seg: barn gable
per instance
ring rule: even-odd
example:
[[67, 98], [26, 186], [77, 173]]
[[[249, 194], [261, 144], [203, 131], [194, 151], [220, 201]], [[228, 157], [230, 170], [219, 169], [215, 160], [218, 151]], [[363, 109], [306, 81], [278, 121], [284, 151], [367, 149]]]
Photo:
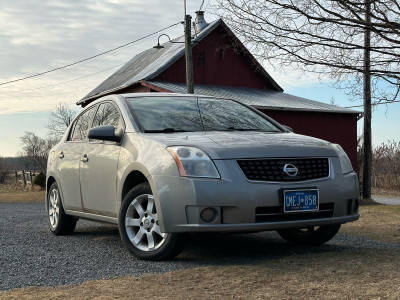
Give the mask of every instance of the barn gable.
[[[193, 55], [194, 84], [211, 84], [231, 86], [242, 86], [250, 88], [261, 88], [270, 89], [283, 92], [283, 90], [264, 69], [221, 19], [210, 24], [193, 39], [192, 51]], [[140, 91], [146, 91], [140, 81], [151, 80], [184, 83], [186, 78], [184, 51], [185, 53], [184, 36], [163, 44], [164, 49], [156, 49], [152, 48], [138, 54], [79, 101], [76, 104], [84, 106], [102, 96], [113, 93], [122, 93]]]

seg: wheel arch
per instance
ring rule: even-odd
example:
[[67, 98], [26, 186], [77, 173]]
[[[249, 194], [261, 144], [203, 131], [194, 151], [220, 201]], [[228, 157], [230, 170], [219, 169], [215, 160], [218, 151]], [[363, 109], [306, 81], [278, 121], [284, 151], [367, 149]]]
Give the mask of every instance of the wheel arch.
[[51, 185], [55, 182], [56, 182], [56, 180], [53, 176], [49, 176], [46, 183], [46, 194], [49, 190]]
[[59, 184], [57, 180], [54, 176], [50, 175], [47, 179], [46, 184], [46, 195], [45, 200], [46, 212], [48, 209], [48, 193], [52, 184], [55, 182], [57, 183], [59, 192], [60, 193], [61, 201], [61, 205], [62, 205], [64, 210], [65, 210], [63, 198], [63, 193], [62, 188]]
[[129, 173], [125, 180], [122, 189], [120, 202], [121, 200], [121, 204], [122, 202], [125, 197], [130, 190], [139, 184], [148, 182], [148, 181], [146, 177], [142, 172], [135, 170]]
[[56, 183], [56, 179], [52, 176], [50, 176], [47, 178], [46, 185], [46, 192], [45, 203], [46, 211], [48, 211], [48, 196], [49, 190], [51, 186], [55, 181]]

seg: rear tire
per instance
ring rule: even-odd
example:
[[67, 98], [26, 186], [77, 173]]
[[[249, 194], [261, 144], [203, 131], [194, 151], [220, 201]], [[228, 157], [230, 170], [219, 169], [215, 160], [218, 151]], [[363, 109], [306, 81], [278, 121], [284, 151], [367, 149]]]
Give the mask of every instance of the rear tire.
[[291, 229], [279, 230], [277, 231], [280, 236], [287, 241], [295, 244], [318, 245], [325, 243], [332, 239], [336, 235], [340, 228], [342, 224], [334, 224], [332, 225], [315, 226], [305, 228]]
[[76, 227], [77, 219], [73, 217], [66, 214], [63, 208], [61, 196], [58, 186], [56, 182], [51, 185], [47, 195], [47, 207], [49, 226], [52, 233], [56, 235], [68, 235], [73, 233]]
[[125, 197], [121, 206], [118, 223], [120, 235], [122, 240], [126, 246], [137, 258], [147, 260], [164, 260], [175, 257], [184, 249], [185, 243], [185, 235], [177, 233], [162, 233], [160, 227], [154, 199], [149, 183], [142, 183], [131, 190]]

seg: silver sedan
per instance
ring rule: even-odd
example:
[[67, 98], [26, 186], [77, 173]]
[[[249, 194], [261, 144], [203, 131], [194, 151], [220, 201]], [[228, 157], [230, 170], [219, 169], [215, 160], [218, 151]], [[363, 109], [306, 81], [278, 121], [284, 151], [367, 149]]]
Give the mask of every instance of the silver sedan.
[[186, 233], [201, 232], [250, 232], [276, 230], [283, 238], [292, 243], [321, 244], [333, 238], [342, 224], [359, 219], [358, 209], [359, 187], [357, 177], [346, 154], [339, 145], [297, 134], [254, 109], [232, 100], [201, 96], [156, 93], [158, 94], [130, 94], [106, 96], [91, 103], [77, 116], [61, 140], [49, 153], [47, 172], [47, 190], [46, 205], [50, 229], [55, 235], [72, 234], [79, 218], [117, 224], [122, 240], [130, 251], [140, 259], [159, 260], [174, 257], [183, 250]]

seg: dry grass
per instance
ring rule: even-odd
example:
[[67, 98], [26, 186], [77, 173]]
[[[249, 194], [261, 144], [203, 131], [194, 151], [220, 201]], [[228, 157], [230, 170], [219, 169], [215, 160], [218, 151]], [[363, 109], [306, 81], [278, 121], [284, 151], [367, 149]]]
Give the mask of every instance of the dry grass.
[[0, 292], [1, 299], [102, 299], [275, 299], [400, 299], [400, 251], [367, 251], [348, 253], [324, 253], [308, 255], [302, 255], [298, 254], [253, 265], [232, 266], [224, 267], [204, 267], [161, 274], [152, 274], [139, 277], [127, 277], [88, 282], [80, 285], [51, 288], [46, 287], [21, 289]]
[[11, 185], [0, 185], [0, 203], [9, 202], [44, 202], [45, 196], [45, 191], [40, 191], [40, 187], [34, 186], [33, 191], [30, 186], [25, 188], [19, 186]]
[[400, 198], [400, 190], [398, 189], [389, 189], [377, 188], [373, 188], [372, 190], [372, 194], [376, 196], [390, 198]]
[[341, 233], [358, 236], [366, 236], [372, 239], [380, 241], [393, 242], [400, 243], [400, 206], [375, 205], [377, 206], [364, 206], [360, 207], [360, 219], [355, 222], [344, 224], [341, 229]]

